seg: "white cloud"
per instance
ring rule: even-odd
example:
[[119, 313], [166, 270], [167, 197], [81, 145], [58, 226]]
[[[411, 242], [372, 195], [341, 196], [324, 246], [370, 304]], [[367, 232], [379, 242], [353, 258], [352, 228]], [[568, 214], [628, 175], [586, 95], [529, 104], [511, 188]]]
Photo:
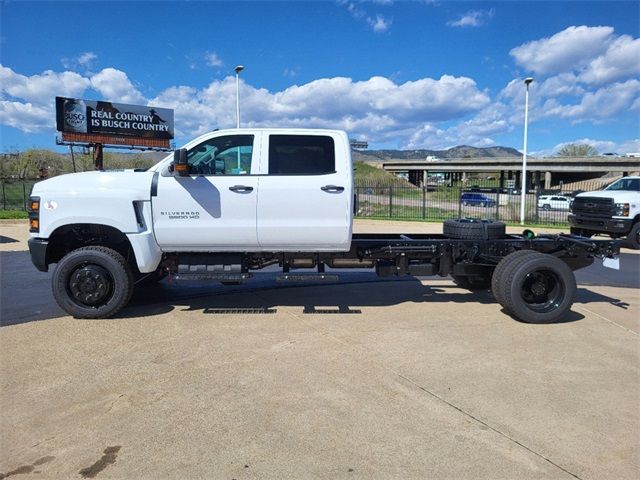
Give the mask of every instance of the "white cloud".
[[630, 109], [630, 108], [640, 95], [640, 80], [633, 79], [603, 87], [593, 92], [586, 92], [578, 104], [569, 104], [563, 105], [553, 99], [547, 100], [542, 109], [542, 115], [548, 117], [550, 116], [571, 119], [575, 121], [583, 121], [588, 120], [595, 121], [605, 119]]
[[473, 10], [469, 11], [462, 15], [456, 20], [454, 20], [447, 22], [447, 26], [458, 27], [477, 27], [485, 25], [492, 19], [495, 14], [494, 8], [489, 10]]
[[589, 27], [585, 26], [572, 26], [550, 37], [529, 42], [512, 49], [510, 53], [518, 64], [527, 70], [540, 74], [549, 74], [572, 71], [587, 64], [595, 58], [607, 51], [608, 44], [611, 40], [614, 29], [608, 26]]
[[[438, 79], [426, 78], [398, 85], [385, 77], [373, 77], [368, 80], [356, 82], [349, 78], [340, 77], [320, 79], [301, 85], [295, 85], [281, 91], [272, 93], [265, 89], [258, 89], [241, 80], [241, 114], [243, 126], [287, 126], [345, 128], [351, 134], [367, 138], [375, 137], [376, 141], [408, 138], [411, 132], [426, 122], [446, 121], [461, 118], [486, 106], [489, 102], [488, 96], [477, 88], [473, 80], [463, 77], [445, 76]], [[202, 91], [188, 87], [173, 87], [162, 92], [156, 98], [149, 100], [151, 104], [175, 109], [176, 121], [185, 134], [194, 135], [206, 132], [214, 128], [226, 128], [235, 126], [235, 81], [233, 77], [213, 82]]]
[[600, 154], [609, 153], [616, 153], [622, 155], [630, 153], [640, 152], [640, 139], [632, 139], [619, 143], [609, 140], [599, 140], [587, 138], [581, 138], [574, 140], [560, 143], [556, 145], [549, 151], [544, 151], [545, 155], [554, 155], [565, 146], [571, 144], [586, 144], [595, 148]]
[[207, 65], [213, 67], [220, 67], [224, 65], [223, 61], [220, 58], [215, 52], [206, 52], [204, 57]]
[[29, 77], [16, 73], [12, 69], [0, 65], [0, 94], [3, 98], [9, 96], [37, 104], [47, 104], [52, 105], [56, 96], [66, 96], [73, 97], [81, 95], [90, 85], [90, 82], [82, 76], [74, 72], [67, 71], [58, 73], [48, 70], [39, 75], [34, 75]]
[[112, 68], [106, 68], [91, 77], [91, 86], [96, 90], [108, 101], [126, 103], [146, 103], [146, 99], [136, 88], [129, 79], [125, 72]]
[[579, 78], [582, 82], [599, 85], [627, 77], [640, 75], [640, 39], [634, 39], [627, 35], [623, 35], [612, 41], [604, 53], [591, 61], [580, 75]]
[[387, 31], [391, 27], [392, 20], [384, 18], [384, 16], [377, 14], [375, 19], [371, 18], [372, 17], [367, 18], [367, 22], [372, 29], [376, 33], [382, 33]]
[[436, 127], [433, 123], [426, 124], [421, 128], [413, 133], [404, 148], [413, 149], [423, 148], [432, 149], [444, 149], [463, 144], [478, 147], [485, 147], [495, 145], [495, 141], [491, 136], [507, 132], [513, 129], [506, 119], [507, 106], [499, 102], [490, 105], [480, 111], [476, 116], [469, 120], [461, 122], [445, 129]]
[[79, 56], [77, 60], [78, 64], [87, 68], [88, 68], [91, 63], [95, 60], [97, 59], [97, 55], [95, 53], [91, 52], [85, 52]]
[[55, 123], [55, 117], [53, 113], [53, 108], [48, 106], [34, 106], [31, 102], [24, 103], [4, 100], [0, 100], [0, 124], [11, 126], [21, 130], [25, 132], [30, 133], [48, 128], [53, 128]]
[[606, 140], [598, 140], [587, 138], [583, 138], [565, 142], [563, 142], [554, 146], [552, 149], [552, 154], [555, 154], [564, 147], [571, 144], [585, 145], [589, 145], [595, 148], [600, 154], [605, 153], [611, 152], [615, 152], [617, 146], [615, 142]]
[[621, 154], [632, 153], [636, 153], [640, 152], [640, 138], [629, 140], [623, 143], [618, 145], [614, 151]]
[[64, 67], [68, 69], [80, 69], [86, 71], [90, 70], [92, 68], [93, 64], [97, 58], [97, 55], [93, 52], [88, 51], [81, 54], [77, 57], [73, 58], [65, 58], [61, 59], [61, 62]]
[[[362, 6], [363, 2], [357, 3], [355, 1], [345, 0], [338, 0], [338, 4], [343, 6], [355, 19], [364, 20], [371, 29], [376, 33], [383, 33], [389, 30], [393, 21], [380, 14], [376, 14], [375, 16], [370, 15]], [[380, 0], [371, 2], [375, 4], [387, 4], [392, 3], [392, 0]]]
[[298, 67], [295, 67], [291, 68], [285, 68], [283, 72], [283, 76], [287, 77], [292, 78], [298, 75], [298, 71], [301, 69]]

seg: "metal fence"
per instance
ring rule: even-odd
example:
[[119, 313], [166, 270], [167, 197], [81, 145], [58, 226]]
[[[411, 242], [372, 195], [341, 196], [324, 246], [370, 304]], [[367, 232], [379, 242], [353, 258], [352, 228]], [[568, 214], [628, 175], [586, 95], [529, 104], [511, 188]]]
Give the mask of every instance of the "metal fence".
[[22, 180], [0, 179], [1, 193], [1, 204], [3, 210], [26, 210], [27, 201], [33, 186], [38, 180]]
[[[403, 181], [390, 184], [356, 181], [356, 216], [361, 217], [440, 221], [448, 218], [459, 217], [485, 218], [514, 223], [520, 222], [520, 192], [516, 189], [500, 189], [494, 180], [474, 180], [473, 182], [429, 185], [425, 187], [417, 187]], [[598, 190], [614, 179], [589, 181], [574, 183], [549, 190], [531, 190], [527, 192], [525, 203], [525, 218], [527, 223], [547, 225], [567, 225], [567, 218], [571, 198], [582, 191]], [[3, 210], [26, 210], [27, 199], [36, 180], [6, 180], [1, 180], [1, 204]]]
[[[417, 187], [405, 182], [388, 185], [356, 181], [356, 213], [357, 217], [404, 219], [410, 220], [417, 219], [438, 221], [455, 217], [483, 218], [515, 223], [520, 221], [521, 194], [517, 188], [499, 188], [496, 182], [491, 180], [479, 180], [472, 183], [435, 184], [424, 187]], [[574, 183], [548, 190], [529, 190], [525, 197], [525, 221], [529, 224], [556, 225], [568, 225], [567, 218], [571, 201], [576, 194], [581, 192], [600, 189], [609, 182], [595, 180], [584, 182]]]

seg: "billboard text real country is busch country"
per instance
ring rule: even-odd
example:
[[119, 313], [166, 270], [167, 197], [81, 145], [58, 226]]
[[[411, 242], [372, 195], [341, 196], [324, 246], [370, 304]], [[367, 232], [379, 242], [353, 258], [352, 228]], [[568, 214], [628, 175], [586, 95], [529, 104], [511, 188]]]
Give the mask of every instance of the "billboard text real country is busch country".
[[68, 133], [80, 133], [123, 136], [154, 139], [174, 139], [174, 119], [173, 110], [163, 108], [115, 103], [103, 101], [94, 101], [61, 97], [56, 97], [56, 118], [58, 131]]

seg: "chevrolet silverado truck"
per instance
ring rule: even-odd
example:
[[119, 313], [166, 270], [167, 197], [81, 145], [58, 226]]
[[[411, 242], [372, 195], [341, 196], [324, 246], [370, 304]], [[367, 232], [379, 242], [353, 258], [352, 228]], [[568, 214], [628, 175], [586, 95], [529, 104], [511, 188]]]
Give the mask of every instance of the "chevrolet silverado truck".
[[191, 141], [148, 170], [98, 171], [59, 176], [35, 184], [29, 199], [30, 251], [33, 264], [43, 272], [56, 263], [52, 278], [53, 296], [62, 309], [77, 318], [106, 318], [114, 315], [128, 303], [134, 289], [168, 275], [174, 280], [213, 280], [232, 285], [249, 279], [255, 271], [277, 264], [277, 281], [336, 281], [338, 269], [368, 269], [380, 276], [451, 276], [460, 286], [470, 289], [490, 289], [504, 310], [520, 321], [540, 323], [558, 321], [571, 307], [576, 287], [573, 270], [590, 265], [596, 256], [615, 266], [620, 246], [613, 240], [594, 241], [573, 235], [534, 235], [529, 230], [520, 235], [505, 234], [505, 224], [488, 220], [456, 219], [444, 221], [443, 234], [353, 234], [354, 190], [350, 143], [344, 131], [309, 129], [236, 129], [211, 132]]
[[571, 233], [588, 238], [596, 234], [605, 234], [615, 238], [625, 237], [627, 246], [636, 249], [640, 249], [640, 176], [629, 176], [616, 181], [601, 191], [584, 192], [577, 195], [570, 206], [571, 212], [568, 218], [571, 228]]

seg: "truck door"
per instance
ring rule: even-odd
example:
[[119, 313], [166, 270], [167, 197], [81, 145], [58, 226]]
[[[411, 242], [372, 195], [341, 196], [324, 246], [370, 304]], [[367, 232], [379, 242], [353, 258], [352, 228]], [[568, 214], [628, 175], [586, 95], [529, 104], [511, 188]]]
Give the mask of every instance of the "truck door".
[[191, 175], [185, 177], [175, 176], [168, 171], [162, 172], [158, 178], [157, 190], [152, 198], [154, 229], [157, 242], [164, 251], [197, 250], [244, 250], [257, 247], [256, 216], [258, 177], [252, 175], [257, 168], [257, 153], [254, 148], [256, 135], [237, 134], [217, 136], [206, 140], [188, 150], [187, 157]]
[[268, 152], [268, 174], [260, 176], [258, 199], [258, 239], [261, 249], [323, 251], [343, 251], [349, 249], [351, 241], [352, 177], [348, 139], [337, 133], [299, 134], [268, 134], [263, 140], [263, 152]]

